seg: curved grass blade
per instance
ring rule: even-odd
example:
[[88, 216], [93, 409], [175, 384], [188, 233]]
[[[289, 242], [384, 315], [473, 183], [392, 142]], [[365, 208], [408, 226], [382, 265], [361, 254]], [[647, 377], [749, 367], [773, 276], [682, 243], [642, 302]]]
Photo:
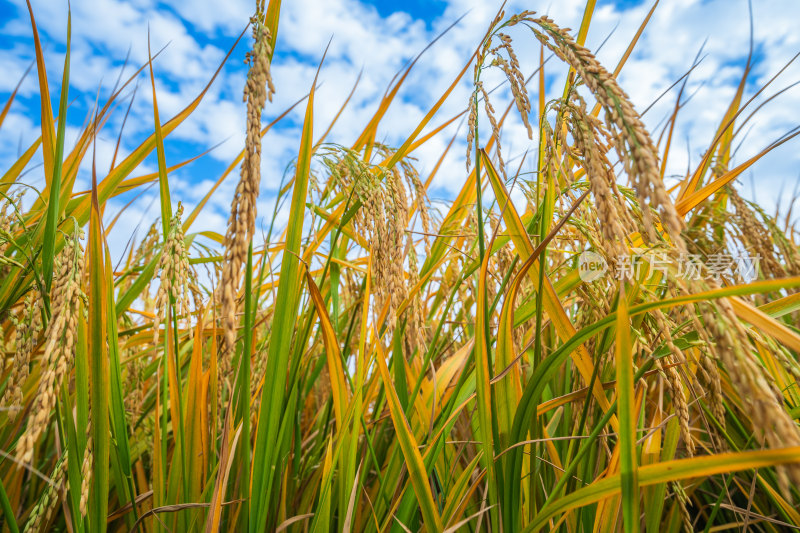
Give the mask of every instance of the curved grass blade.
[[59, 110], [59, 116], [54, 158], [52, 165], [52, 175], [48, 186], [49, 195], [42, 251], [42, 276], [44, 280], [46, 290], [49, 291], [52, 281], [55, 250], [56, 232], [57, 223], [60, 216], [60, 201], [64, 145], [69, 83], [71, 39], [71, 10], [68, 9], [66, 51], [62, 80]]
[[[668, 461], [641, 467], [638, 472], [639, 485], [643, 487], [677, 480], [698, 478], [720, 474], [768, 467], [795, 462], [800, 454], [800, 446], [780, 449], [722, 453], [721, 454]], [[535, 519], [523, 532], [528, 533], [539, 531], [546, 526], [547, 522], [556, 515], [620, 494], [622, 485], [620, 473], [593, 483], [546, 505]]]
[[37, 72], [38, 76], [41, 108], [41, 122], [43, 154], [45, 176], [50, 177], [53, 175], [53, 160], [55, 147], [54, 122], [51, 105], [49, 86], [43, 53], [35, 20], [30, 0], [26, 0], [31, 22], [36, 59]]
[[154, 131], [157, 156], [161, 215], [164, 241], [166, 240], [169, 230], [169, 226], [173, 211], [172, 212], [171, 201], [165, 156], [163, 136], [159, 115], [152, 56], [150, 49], [149, 28], [148, 30], [148, 64], [150, 75], [153, 103], [154, 124], [155, 132]]
[[347, 408], [347, 384], [344, 373], [341, 356], [335, 332], [326, 308], [324, 300], [310, 272], [306, 269], [306, 278], [309, 289], [309, 293], [319, 317], [331, 385], [336, 420], [339, 431], [343, 431], [344, 414]]
[[[427, 530], [432, 532], [445, 530], [434, 501], [426, 470], [410, 425], [404, 413], [392, 381], [380, 340], [377, 340], [375, 344], [377, 351], [376, 361], [383, 384], [390, 413], [398, 443], [402, 451], [414, 491], [416, 494]], [[375, 338], [379, 339], [376, 331]]]

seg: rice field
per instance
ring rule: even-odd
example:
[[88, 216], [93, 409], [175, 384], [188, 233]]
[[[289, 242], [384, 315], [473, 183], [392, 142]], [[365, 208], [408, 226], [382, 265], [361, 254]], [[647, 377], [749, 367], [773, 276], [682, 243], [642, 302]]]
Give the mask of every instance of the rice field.
[[[389, 146], [376, 133], [414, 63], [397, 77], [355, 143], [314, 128], [316, 81], [304, 89], [305, 120], [293, 165], [279, 193], [289, 207], [288, 224], [256, 209], [262, 177], [262, 139], [283, 115], [273, 105], [272, 59], [280, 24], [280, 0], [259, 0], [249, 26], [248, 76], [243, 92], [247, 126], [245, 146], [204, 199], [189, 212], [172, 196], [164, 145], [171, 133], [194, 112], [206, 91], [174, 117], [160, 116], [152, 58], [97, 106], [70, 149], [65, 146], [70, 60], [68, 40], [60, 95], [52, 95], [32, 9], [42, 134], [0, 176], [0, 313], [4, 346], [0, 390], [0, 522], [3, 531], [205, 531], [370, 532], [791, 531], [800, 529], [800, 293], [800, 250], [792, 213], [774, 213], [737, 193], [737, 180], [766, 154], [796, 138], [800, 129], [766, 141], [757, 156], [741, 161], [735, 153], [745, 123], [761, 108], [743, 95], [752, 64], [745, 65], [737, 92], [704, 144], [702, 159], [677, 180], [664, 180], [687, 77], [679, 79], [674, 111], [657, 131], [649, 131], [617, 78], [647, 25], [649, 14], [617, 64], [602, 65], [584, 44], [596, 2], [589, 0], [577, 31], [533, 11], [498, 13], [449, 87], [401, 145]], [[79, 167], [94, 158], [94, 143], [112, 113], [125, 113], [116, 100], [140, 74], [149, 75], [154, 129], [145, 141], [106, 171], [93, 166], [91, 190], [76, 188]], [[435, 173], [419, 174], [415, 152], [459, 119], [464, 121], [467, 143], [451, 141], [442, 155], [459, 149], [468, 157], [459, 191], [443, 208], [427, 195]], [[111, 259], [108, 237], [119, 215], [104, 208], [109, 200], [153, 184], [159, 192], [160, 217], [131, 242], [121, 263]], [[225, 230], [197, 232], [195, 223], [222, 180], [238, 181]], [[504, 121], [518, 118], [527, 130], [535, 173], [520, 173], [521, 164], [506, 164]], [[437, 113], [465, 79], [473, 88], [461, 114], [443, 120]], [[523, 73], [514, 47], [531, 42], [540, 50], [536, 71]], [[544, 94], [545, 70], [560, 62], [568, 73], [555, 90]], [[36, 190], [26, 169], [37, 156], [44, 189]], [[136, 167], [155, 153], [159, 172], [140, 176]], [[502, 75], [506, 92], [494, 92], [486, 80], [489, 72]], [[756, 94], [776, 94], [776, 71]], [[271, 220], [266, 235], [256, 228], [257, 215]], [[0, 128], [15, 99], [14, 93], [0, 112]], [[524, 202], [510, 201], [515, 191], [524, 191]]]

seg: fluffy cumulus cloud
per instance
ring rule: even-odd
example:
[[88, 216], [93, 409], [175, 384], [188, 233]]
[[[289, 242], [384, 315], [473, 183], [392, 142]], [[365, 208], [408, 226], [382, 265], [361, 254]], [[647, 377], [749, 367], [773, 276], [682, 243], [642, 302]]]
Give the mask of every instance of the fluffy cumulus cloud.
[[[345, 145], [352, 143], [375, 112], [390, 82], [438, 35], [445, 32], [418, 60], [378, 129], [378, 140], [399, 146], [465, 66], [500, 2], [465, 0], [402, 3], [379, 0], [295, 0], [283, 3], [273, 74], [277, 93], [265, 111], [265, 122], [275, 118], [307, 95], [325, 47], [330, 43], [319, 80], [314, 123], [316, 137], [328, 128], [358, 80], [356, 90], [326, 140]], [[121, 71], [123, 81], [148, 61], [148, 35], [152, 53], [162, 50], [154, 63], [159, 110], [163, 121], [177, 114], [202, 91], [232, 46], [232, 55], [196, 110], [167, 140], [168, 164], [175, 164], [214, 146], [208, 155], [174, 173], [173, 194], [190, 208], [196, 205], [243, 147], [244, 109], [240, 96], [246, 73], [242, 60], [249, 44], [248, 34], [234, 47], [252, 9], [252, 0], [195, 0], [73, 0], [68, 148], [95, 103], [109, 98]], [[668, 175], [682, 175], [702, 157], [702, 149], [713, 137], [740, 80], [748, 52], [750, 28], [747, 0], [670, 0], [661, 2], [618, 79], [639, 110], [648, 109], [644, 122], [657, 135], [676, 102], [677, 88], [657, 99], [701, 57], [684, 90], [685, 105], [677, 124]], [[744, 95], [748, 100], [800, 51], [796, 22], [800, 17], [800, 4], [793, 0], [753, 2], [754, 67]], [[800, 79], [800, 61], [789, 66], [751, 106], [766, 102], [757, 115], [745, 124], [735, 161], [742, 162], [797, 125], [800, 87], [788, 86]], [[127, 105], [131, 105], [117, 162], [153, 132], [153, 99], [146, 71], [133, 79], [119, 97], [119, 105], [98, 138], [98, 168], [109, 168]], [[648, 1], [599, 1], [586, 43], [610, 69], [616, 65], [652, 5]], [[0, 98], [6, 100], [33, 59], [30, 18], [23, 0], [0, 0], [2, 36], [0, 43]], [[265, 138], [260, 212], [271, 212], [282, 175], [296, 154], [305, 105], [301, 101]], [[39, 97], [35, 70], [28, 75], [0, 130], [0, 167], [4, 171], [38, 136]], [[447, 200], [460, 188], [464, 178], [464, 125], [457, 120], [414, 154], [423, 175], [431, 172], [454, 134], [457, 140], [433, 179], [431, 197]], [[781, 186], [789, 193], [797, 182], [798, 142], [791, 142], [766, 157], [740, 179], [743, 192], [770, 207], [781, 201]], [[52, 97], [57, 98], [66, 43], [66, 1], [31, 0], [48, 66]], [[564, 27], [579, 28], [585, 0], [552, 2], [508, 1], [506, 14], [532, 8], [548, 14]], [[225, 215], [237, 178], [235, 170], [218, 190], [194, 229], [224, 232]], [[511, 114], [502, 135], [503, 156], [515, 170], [527, 151], [535, 150], [536, 142], [528, 139], [520, 120]], [[156, 191], [151, 188], [128, 210], [115, 227], [122, 235], [158, 214]], [[464, 111], [470, 94], [471, 68], [425, 131]], [[532, 74], [539, 61], [539, 46], [527, 30], [518, 27], [512, 33], [524, 72]], [[548, 98], [562, 92], [565, 70], [554, 57], [546, 66]], [[39, 186], [44, 180], [34, 158], [25, 182]], [[510, 101], [506, 86], [491, 94], [499, 110]], [[155, 161], [148, 158], [135, 173], [154, 172]], [[501, 84], [502, 78], [487, 71], [486, 88]], [[111, 214], [131, 199], [127, 196], [112, 200]], [[88, 167], [81, 170], [80, 185], [88, 185]], [[530, 85], [532, 102], [537, 100], [538, 83]], [[769, 96], [788, 87], [778, 98], [767, 102]]]

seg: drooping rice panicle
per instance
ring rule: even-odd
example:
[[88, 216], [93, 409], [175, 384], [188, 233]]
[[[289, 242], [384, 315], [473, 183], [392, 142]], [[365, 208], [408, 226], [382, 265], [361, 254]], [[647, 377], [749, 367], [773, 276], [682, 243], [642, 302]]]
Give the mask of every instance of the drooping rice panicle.
[[33, 458], [34, 447], [39, 437], [47, 427], [60, 390], [72, 366], [77, 340], [78, 321], [82, 319], [80, 315], [81, 301], [84, 297], [81, 287], [81, 277], [83, 273], [84, 258], [77, 237], [68, 239], [56, 262], [56, 273], [51, 291], [50, 307], [51, 316], [46, 328], [41, 366], [42, 372], [27, 422], [27, 428], [17, 444], [16, 457], [22, 463], [30, 463]]
[[261, 7], [250, 20], [254, 44], [246, 59], [249, 68], [243, 98], [247, 105], [247, 121], [244, 159], [241, 166], [240, 179], [234, 195], [225, 236], [221, 288], [223, 334], [220, 355], [220, 374], [223, 380], [229, 379], [236, 336], [237, 318], [237, 296], [241, 279], [241, 270], [244, 265], [250, 240], [255, 230], [256, 206], [261, 180], [261, 115], [267, 100], [271, 101], [274, 90], [270, 69], [272, 52], [270, 44], [270, 31], [265, 22], [265, 14]]

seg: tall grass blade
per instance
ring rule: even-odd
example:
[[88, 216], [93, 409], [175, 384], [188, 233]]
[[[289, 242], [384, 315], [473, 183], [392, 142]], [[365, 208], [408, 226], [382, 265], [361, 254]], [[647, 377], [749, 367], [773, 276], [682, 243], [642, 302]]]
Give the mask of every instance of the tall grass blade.
[[105, 259], [105, 246], [102, 227], [96, 173], [93, 164], [93, 173], [91, 215], [88, 238], [89, 244], [89, 304], [88, 313], [89, 335], [88, 340], [91, 369], [90, 375], [91, 389], [91, 424], [93, 448], [93, 462], [96, 468], [92, 477], [90, 526], [92, 531], [102, 533], [106, 532], [106, 519], [108, 507], [109, 472], [107, 467], [109, 458], [110, 442], [109, 411], [110, 377], [107, 337], [109, 316]]
[[[275, 319], [269, 341], [266, 376], [284, 376], [288, 368], [291, 339], [291, 334], [298, 310], [300, 241], [302, 234], [313, 142], [314, 90], [317, 80], [315, 76], [308, 98], [300, 148], [297, 163], [290, 212], [290, 221], [286, 235], [286, 243], [284, 247], [274, 313]], [[271, 487], [277, 467], [277, 438], [285, 392], [281, 385], [262, 390], [254, 452], [252, 491], [252, 506], [256, 511], [250, 523], [250, 533], [264, 530], [267, 522], [267, 511], [271, 494]]]
[[381, 345], [379, 340], [375, 345], [378, 351], [376, 361], [383, 384], [395, 432], [406, 463], [413, 488], [420, 506], [426, 528], [430, 531], [440, 531], [444, 530], [440, 515], [436, 508], [424, 464], [409, 424], [405, 416], [393, 384]]
[[[52, 281], [55, 251], [56, 229], [58, 220], [60, 216], [60, 207], [59, 203], [61, 192], [62, 170], [62, 162], [64, 149], [69, 83], [71, 36], [71, 10], [69, 10], [67, 20], [67, 33], [66, 50], [62, 80], [60, 97], [58, 127], [52, 167], [52, 176], [49, 182], [49, 197], [42, 252], [42, 276], [44, 280], [46, 289], [50, 289]], [[46, 145], [42, 149], [47, 150]], [[43, 105], [43, 115], [45, 110]]]
[[616, 360], [617, 396], [620, 425], [619, 434], [620, 468], [623, 515], [625, 530], [634, 533], [639, 531], [639, 500], [637, 440], [636, 425], [637, 414], [634, 395], [633, 368], [633, 355], [630, 336], [630, 327], [625, 290], [624, 280], [620, 285], [620, 291], [617, 309], [616, 332]]

